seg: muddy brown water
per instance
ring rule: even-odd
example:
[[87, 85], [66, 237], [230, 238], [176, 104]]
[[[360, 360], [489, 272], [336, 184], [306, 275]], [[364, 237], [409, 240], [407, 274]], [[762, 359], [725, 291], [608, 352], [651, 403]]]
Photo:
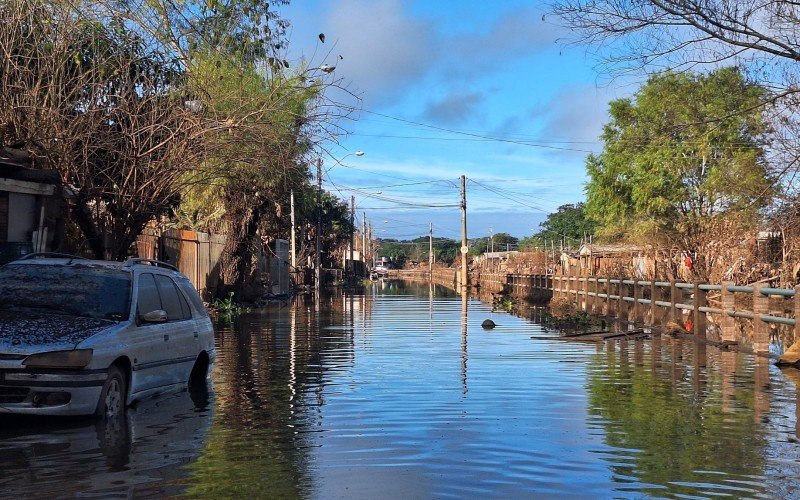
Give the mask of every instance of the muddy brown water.
[[[4, 498], [41, 497], [142, 497], [421, 498], [497, 496], [657, 497], [707, 497], [714, 496], [796, 498], [800, 495], [800, 456], [797, 383], [800, 372], [783, 371], [751, 356], [666, 337], [587, 343], [563, 342], [532, 320], [492, 311], [490, 305], [423, 284], [384, 281], [353, 295], [336, 294], [323, 298], [318, 308], [308, 299], [254, 311], [217, 330], [218, 358], [208, 392], [171, 394], [136, 405], [123, 420], [106, 424], [83, 420], [0, 418], [0, 496]], [[490, 331], [480, 327], [487, 317], [498, 325]]]

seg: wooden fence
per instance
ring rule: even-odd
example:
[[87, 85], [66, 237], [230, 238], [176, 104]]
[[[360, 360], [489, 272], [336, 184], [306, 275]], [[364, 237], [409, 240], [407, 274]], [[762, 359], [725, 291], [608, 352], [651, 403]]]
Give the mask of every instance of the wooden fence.
[[[633, 323], [655, 326], [673, 322], [696, 335], [706, 337], [712, 324], [718, 327], [719, 342], [729, 344], [738, 343], [740, 337], [748, 337], [754, 352], [767, 354], [773, 336], [779, 336], [786, 346], [792, 345], [800, 336], [800, 286], [790, 289], [773, 288], [764, 283], [742, 286], [729, 281], [716, 284], [677, 281], [637, 280], [612, 277], [529, 274], [509, 274], [480, 272], [470, 277], [472, 285], [492, 291], [503, 292], [527, 299], [542, 300], [568, 300], [580, 310], [595, 315], [602, 315]], [[434, 270], [434, 282], [454, 286], [455, 276], [453, 270]], [[404, 271], [401, 276], [408, 277], [415, 273], [426, 278], [429, 273], [422, 271]], [[750, 329], [743, 322], [752, 322]]]
[[714, 284], [695, 282], [640, 280], [593, 276], [584, 276], [497, 274], [482, 274], [477, 281], [479, 285], [502, 286], [504, 291], [517, 295], [528, 296], [532, 291], [544, 289], [551, 292], [554, 298], [564, 298], [575, 304], [580, 310], [593, 314], [609, 316], [635, 323], [657, 325], [673, 322], [697, 335], [706, 337], [710, 319], [719, 326], [720, 340], [724, 343], [736, 343], [740, 326], [736, 323], [738, 318], [752, 321], [752, 350], [759, 353], [768, 353], [771, 337], [781, 324], [789, 328], [785, 340], [787, 345], [793, 344], [800, 334], [800, 286], [790, 289], [773, 288], [764, 283], [742, 286], [729, 282]]
[[146, 229], [144, 233], [138, 237], [136, 244], [138, 256], [143, 258], [160, 259], [176, 266], [180, 272], [189, 278], [205, 300], [209, 300], [219, 281], [220, 273], [219, 265], [225, 243], [225, 236], [186, 230], [169, 229], [160, 234], [150, 229]]

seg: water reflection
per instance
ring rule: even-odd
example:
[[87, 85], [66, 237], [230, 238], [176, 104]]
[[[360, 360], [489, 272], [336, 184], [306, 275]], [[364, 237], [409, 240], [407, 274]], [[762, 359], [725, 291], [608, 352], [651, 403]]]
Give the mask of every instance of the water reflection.
[[608, 349], [593, 358], [588, 367], [589, 412], [595, 425], [604, 430], [604, 444], [611, 448], [602, 451], [613, 473], [613, 481], [638, 484], [631, 489], [655, 495], [669, 494], [704, 495], [731, 494], [733, 495], [765, 493], [765, 456], [769, 441], [764, 428], [759, 425], [770, 411], [770, 366], [763, 358], [752, 358], [739, 353], [712, 350], [704, 344], [668, 339], [668, 350], [659, 349], [661, 341], [652, 343], [650, 350], [643, 344], [641, 357], [650, 357], [652, 362], [628, 365], [626, 352], [631, 348], [626, 342], [608, 343]]
[[0, 420], [0, 495], [7, 498], [44, 497], [61, 497], [79, 495], [102, 496], [159, 496], [180, 494], [185, 488], [175, 480], [182, 476], [181, 467], [198, 456], [211, 422], [211, 399], [207, 391], [185, 392], [141, 403], [122, 417], [108, 421], [95, 421], [84, 419], [53, 419], [3, 416]]
[[[315, 302], [312, 297], [242, 315], [234, 325], [217, 329], [218, 360], [213, 370], [214, 390], [206, 395], [177, 394], [133, 409], [127, 420], [104, 426], [83, 421], [56, 425], [17, 421], [0, 429], [0, 451], [3, 457], [0, 490], [4, 496], [72, 495], [79, 492], [97, 496], [185, 495], [193, 497], [411, 498], [574, 495], [587, 497], [696, 496], [718, 495], [796, 497], [800, 478], [796, 381], [751, 356], [666, 337], [623, 339], [594, 344], [560, 341], [531, 320], [493, 311], [489, 305], [430, 283], [411, 284], [387, 281], [375, 283], [358, 293], [335, 293]], [[493, 317], [499, 327], [483, 331], [481, 321]]]

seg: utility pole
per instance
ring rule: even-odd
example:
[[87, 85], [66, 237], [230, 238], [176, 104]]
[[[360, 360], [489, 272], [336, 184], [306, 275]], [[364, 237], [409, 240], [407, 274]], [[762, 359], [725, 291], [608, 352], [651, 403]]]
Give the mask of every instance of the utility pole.
[[374, 233], [374, 227], [370, 223], [369, 230], [370, 235], [369, 239], [371, 248], [372, 261], [373, 267], [377, 266], [377, 257], [378, 247], [376, 239]]
[[432, 280], [433, 262], [434, 258], [433, 253], [433, 241], [432, 243], [433, 228], [432, 221], [429, 227], [429, 280]]
[[350, 212], [351, 231], [349, 257], [350, 264], [349, 265], [350, 274], [351, 278], [355, 278], [354, 253], [355, 231], [355, 202], [354, 195], [351, 195], [351, 214]]
[[361, 260], [363, 263], [366, 271], [367, 261], [366, 257], [367, 253], [367, 230], [366, 213], [362, 211], [362, 237], [361, 256]]
[[290, 193], [290, 203], [291, 225], [291, 245], [290, 249], [291, 253], [291, 274], [296, 277], [296, 241], [295, 243], [296, 236], [295, 213], [294, 193], [293, 190]]
[[461, 253], [462, 257], [461, 274], [461, 285], [462, 291], [467, 289], [468, 285], [468, 277], [467, 254], [468, 250], [467, 229], [467, 219], [466, 188], [466, 176], [462, 175], [460, 179], [461, 181], [461, 232], [462, 240]]
[[315, 272], [315, 287], [318, 293], [321, 289], [321, 281], [322, 277], [321, 270], [321, 243], [320, 236], [322, 224], [322, 208], [321, 204], [322, 182], [322, 159], [320, 158], [317, 162], [317, 215], [316, 238]]

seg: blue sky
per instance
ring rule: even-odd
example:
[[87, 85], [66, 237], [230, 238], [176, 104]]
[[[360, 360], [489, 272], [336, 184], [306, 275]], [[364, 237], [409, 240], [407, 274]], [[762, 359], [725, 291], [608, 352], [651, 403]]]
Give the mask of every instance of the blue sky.
[[[607, 117], [607, 101], [631, 91], [599, 77], [595, 60], [584, 47], [568, 46], [559, 40], [568, 35], [548, 17], [545, 3], [506, 0], [502, 2], [466, 1], [337, 0], [318, 1], [298, 0], [280, 11], [291, 22], [290, 59], [337, 66], [334, 73], [349, 90], [361, 97], [359, 102], [343, 92], [330, 92], [331, 99], [360, 107], [351, 120], [341, 123], [349, 133], [327, 148], [325, 187], [344, 198], [355, 194], [359, 221], [363, 210], [378, 236], [408, 238], [427, 234], [427, 223], [433, 222], [435, 235], [458, 238], [460, 216], [459, 203], [458, 177], [467, 175], [469, 238], [505, 231], [519, 237], [534, 233], [545, 216], [562, 204], [583, 201], [584, 159], [588, 151], [599, 151], [598, 135]], [[325, 43], [319, 42], [318, 33], [325, 33]], [[361, 158], [354, 151], [365, 151]]]

